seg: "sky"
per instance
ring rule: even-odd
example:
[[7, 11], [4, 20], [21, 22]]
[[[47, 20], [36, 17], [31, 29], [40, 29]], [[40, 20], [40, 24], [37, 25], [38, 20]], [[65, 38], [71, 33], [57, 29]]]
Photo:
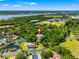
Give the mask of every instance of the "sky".
[[52, 10], [50, 11], [55, 10], [79, 10], [79, 0], [0, 0], [0, 10]]

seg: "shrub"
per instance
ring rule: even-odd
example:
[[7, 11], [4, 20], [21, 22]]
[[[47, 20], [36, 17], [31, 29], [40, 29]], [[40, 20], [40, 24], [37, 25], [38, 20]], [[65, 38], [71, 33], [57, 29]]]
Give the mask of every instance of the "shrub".
[[51, 51], [46, 51], [42, 52], [42, 58], [45, 59], [51, 57]]
[[28, 59], [26, 58], [28, 57], [23, 54], [18, 54], [17, 57], [17, 59]]
[[54, 48], [56, 52], [57, 52], [61, 55], [61, 59], [77, 59], [75, 57], [71, 55], [71, 52], [67, 49], [62, 47], [56, 46]]
[[63, 56], [62, 54], [61, 59], [77, 59], [75, 58], [74, 57], [74, 56], [67, 54], [64, 55]]
[[56, 52], [57, 52], [62, 55], [68, 54], [72, 54], [71, 53], [68, 49], [62, 47], [56, 46], [54, 48]]

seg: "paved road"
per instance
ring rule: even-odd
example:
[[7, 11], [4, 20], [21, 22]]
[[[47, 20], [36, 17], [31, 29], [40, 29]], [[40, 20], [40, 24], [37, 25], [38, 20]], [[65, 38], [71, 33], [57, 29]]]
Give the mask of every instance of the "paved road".
[[[7, 52], [7, 53], [3, 53], [3, 56], [14, 55], [14, 54], [18, 54], [18, 53], [24, 53], [24, 52], [18, 52], [18, 51], [14, 51], [14, 52]], [[34, 50], [29, 50], [27, 52], [34, 52], [34, 55], [36, 55], [36, 52], [43, 52], [45, 50], [45, 48], [42, 49], [40, 50], [36, 50], [35, 48]], [[35, 57], [35, 56], [34, 57]]]
[[35, 55], [31, 58], [35, 59], [38, 59], [38, 55]]
[[34, 53], [34, 57], [33, 55], [32, 59], [42, 59], [41, 55], [37, 55], [36, 52], [42, 52], [46, 49], [44, 48], [40, 50], [33, 49], [35, 50], [29, 50], [26, 52], [33, 52]]
[[[46, 49], [44, 48], [40, 50], [36, 50], [36, 52], [42, 52]], [[29, 50], [26, 52], [35, 52], [35, 48], [34, 50]]]

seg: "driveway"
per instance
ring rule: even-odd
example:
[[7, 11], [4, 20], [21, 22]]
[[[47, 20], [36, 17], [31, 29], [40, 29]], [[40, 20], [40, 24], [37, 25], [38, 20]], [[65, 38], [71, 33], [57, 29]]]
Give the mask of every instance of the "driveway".
[[29, 50], [26, 52], [42, 52], [46, 49], [44, 48], [40, 50], [32, 49], [34, 50]]
[[3, 53], [3, 57], [4, 56], [14, 55], [20, 53], [17, 51], [13, 51], [15, 52], [11, 52]]

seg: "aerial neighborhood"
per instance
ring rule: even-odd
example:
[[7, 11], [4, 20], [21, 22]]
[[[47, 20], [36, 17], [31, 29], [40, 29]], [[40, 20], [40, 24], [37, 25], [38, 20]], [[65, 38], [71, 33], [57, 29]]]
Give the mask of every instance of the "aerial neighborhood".
[[[74, 15], [60, 12], [60, 14], [57, 13], [53, 14], [53, 13], [49, 15], [50, 14], [45, 15], [44, 13], [44, 15], [28, 16], [17, 17], [9, 18], [6, 20], [0, 20], [0, 59], [78, 59], [79, 57], [79, 18], [74, 16]], [[77, 43], [74, 43], [75, 42]]]

